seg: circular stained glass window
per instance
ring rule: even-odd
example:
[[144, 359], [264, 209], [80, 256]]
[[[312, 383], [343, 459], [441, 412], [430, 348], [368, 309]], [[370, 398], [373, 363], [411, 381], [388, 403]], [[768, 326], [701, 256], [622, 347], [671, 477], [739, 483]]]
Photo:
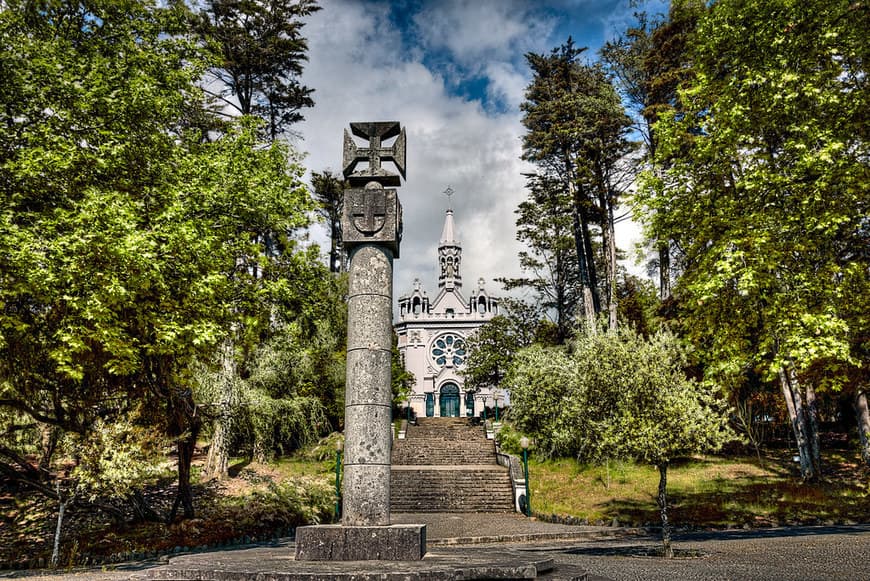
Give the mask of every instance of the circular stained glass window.
[[454, 366], [458, 366], [464, 363], [466, 355], [464, 340], [461, 336], [450, 333], [439, 336], [433, 343], [430, 352], [432, 358], [436, 365], [443, 366], [450, 364]]

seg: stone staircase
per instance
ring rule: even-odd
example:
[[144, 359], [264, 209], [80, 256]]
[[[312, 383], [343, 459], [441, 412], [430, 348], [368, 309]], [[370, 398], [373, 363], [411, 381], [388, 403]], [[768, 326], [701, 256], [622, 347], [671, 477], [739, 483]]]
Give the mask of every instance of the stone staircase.
[[508, 469], [497, 463], [494, 441], [487, 440], [483, 426], [472, 426], [470, 418], [419, 418], [416, 425], [407, 425], [406, 438], [393, 440], [391, 479], [391, 512], [514, 512], [512, 487]]

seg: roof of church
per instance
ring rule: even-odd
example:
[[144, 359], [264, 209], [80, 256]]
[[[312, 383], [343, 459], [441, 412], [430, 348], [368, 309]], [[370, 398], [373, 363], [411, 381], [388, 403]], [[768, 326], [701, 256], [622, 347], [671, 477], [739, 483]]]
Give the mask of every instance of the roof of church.
[[441, 236], [440, 243], [441, 246], [445, 246], [449, 245], [454, 246], [459, 246], [459, 242], [456, 240], [453, 216], [453, 210], [448, 207], [446, 214]]

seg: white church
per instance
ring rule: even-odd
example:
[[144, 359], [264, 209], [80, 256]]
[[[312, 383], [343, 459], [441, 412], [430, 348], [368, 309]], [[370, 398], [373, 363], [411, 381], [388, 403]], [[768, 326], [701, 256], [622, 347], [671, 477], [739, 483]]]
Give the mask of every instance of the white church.
[[448, 207], [438, 249], [439, 276], [437, 293], [432, 300], [421, 285], [419, 279], [415, 279], [413, 291], [399, 297], [399, 313], [395, 328], [398, 338], [398, 349], [405, 367], [416, 379], [409, 398], [409, 404], [417, 417], [461, 417], [482, 416], [485, 406], [492, 407], [496, 406], [491, 389], [486, 388], [476, 391], [465, 388], [465, 381], [461, 373], [466, 357], [465, 340], [481, 326], [498, 314], [498, 299], [487, 294], [482, 277], [467, 298], [462, 289], [461, 263], [462, 249], [455, 233], [453, 210]]

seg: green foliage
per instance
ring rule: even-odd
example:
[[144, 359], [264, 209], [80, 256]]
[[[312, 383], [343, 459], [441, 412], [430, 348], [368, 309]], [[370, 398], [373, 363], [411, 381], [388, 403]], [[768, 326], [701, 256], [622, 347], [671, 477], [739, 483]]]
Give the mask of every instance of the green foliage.
[[[601, 310], [595, 252], [593, 244], [591, 225], [599, 226], [605, 276], [605, 300], [611, 326], [616, 326], [616, 295], [617, 277], [614, 226], [618, 197], [627, 186], [619, 161], [634, 148], [626, 136], [630, 123], [618, 94], [602, 66], [580, 63], [579, 56], [586, 49], [577, 49], [570, 37], [566, 43], [551, 51], [549, 55], [529, 53], [525, 56], [534, 75], [520, 107], [524, 114], [523, 158], [536, 164], [539, 169], [538, 188], [562, 191], [558, 204], [571, 221], [571, 232], [574, 242], [573, 260], [576, 264], [587, 325], [595, 325], [596, 314]], [[559, 213], [549, 209], [550, 216], [543, 222], [536, 220], [535, 228], [559, 226], [560, 235], [552, 241], [551, 252], [558, 250], [556, 259], [571, 262], [571, 255], [561, 242], [564, 235], [560, 232], [568, 223], [553, 220]], [[565, 273], [553, 272], [555, 276], [564, 278]], [[551, 260], [547, 265], [552, 269], [556, 264]], [[558, 270], [564, 270], [568, 265], [559, 265]], [[567, 284], [567, 279], [554, 287]], [[536, 266], [534, 260], [526, 266]], [[548, 236], [542, 232], [544, 243]], [[560, 301], [568, 300], [566, 294]]]
[[866, 352], [860, 346], [868, 330], [870, 238], [866, 217], [870, 211], [868, 151], [866, 129], [867, 92], [865, 87], [866, 37], [857, 31], [867, 28], [870, 12], [865, 5], [846, 2], [742, 2], [718, 1], [700, 21], [691, 48], [693, 74], [680, 93], [685, 112], [662, 114], [655, 127], [659, 137], [659, 157], [668, 167], [660, 174], [647, 176], [638, 202], [650, 219], [649, 230], [655, 237], [673, 239], [683, 251], [684, 273], [677, 286], [684, 331], [702, 350], [707, 376], [723, 385], [740, 385], [748, 373], [756, 370], [769, 380], [791, 366], [818, 385], [838, 389], [848, 381], [847, 369], [866, 365]]
[[[111, 2], [96, 0], [80, 3], [14, 3], [0, 13], [0, 65], [5, 85], [0, 98], [0, 208], [0, 361], [1, 409], [25, 414], [37, 422], [61, 428], [70, 437], [99, 443], [86, 453], [94, 460], [80, 476], [97, 488], [119, 486], [125, 475], [117, 460], [127, 454], [133, 464], [137, 444], [128, 438], [149, 437], [147, 431], [131, 430], [126, 437], [109, 429], [135, 411], [153, 427], [164, 431], [179, 447], [180, 492], [189, 491], [186, 473], [201, 419], [191, 392], [193, 361], [209, 359], [224, 339], [233, 334], [239, 348], [251, 350], [271, 323], [276, 304], [289, 309], [317, 276], [288, 278], [288, 273], [303, 273], [317, 250], [298, 251], [294, 232], [308, 225], [314, 205], [300, 179], [303, 171], [289, 146], [261, 143], [258, 123], [242, 118], [211, 142], [191, 128], [191, 111], [201, 110], [202, 94], [197, 85], [207, 60], [186, 37], [186, 16], [180, 2], [161, 8], [149, 1]], [[119, 445], [117, 459], [105, 451]]]
[[332, 521], [335, 500], [334, 489], [327, 477], [318, 476], [291, 476], [282, 478], [280, 482], [269, 480], [264, 488], [258, 488], [238, 497], [217, 499], [221, 506], [220, 512], [221, 520], [227, 521], [232, 531], [270, 535], [277, 531], [300, 526], [327, 523]]
[[170, 467], [165, 454], [167, 442], [152, 428], [143, 427], [124, 418], [107, 423], [100, 420], [94, 424], [86, 439], [70, 434], [64, 444], [64, 453], [77, 457], [78, 461], [70, 476], [77, 481], [76, 490], [90, 500], [100, 498], [123, 499], [167, 473]]
[[581, 297], [579, 281], [576, 249], [572, 232], [571, 206], [572, 200], [566, 193], [562, 183], [555, 178], [536, 174], [527, 176], [528, 199], [520, 204], [517, 210], [517, 239], [524, 243], [526, 249], [519, 253], [520, 265], [527, 277], [500, 280], [508, 291], [517, 288], [529, 288], [537, 294], [537, 303], [544, 311], [553, 313], [559, 344], [569, 336]]
[[344, 435], [340, 432], [332, 432], [327, 436], [318, 440], [316, 444], [310, 445], [305, 447], [300, 450], [295, 457], [308, 461], [327, 462], [330, 466], [334, 466], [336, 452], [339, 441], [343, 447]]
[[254, 115], [263, 119], [269, 136], [273, 140], [292, 124], [303, 119], [301, 108], [313, 106], [312, 89], [301, 84], [299, 80], [306, 59], [307, 42], [300, 32], [304, 24], [300, 19], [320, 9], [314, 0], [208, 0], [197, 6], [202, 9], [193, 25], [217, 64], [209, 69], [212, 84], [220, 87], [213, 95], [219, 110], [228, 106], [234, 108], [242, 115]]
[[317, 213], [326, 223], [330, 238], [330, 252], [329, 267], [331, 272], [340, 272], [344, 270], [342, 247], [343, 234], [341, 224], [343, 209], [345, 182], [339, 176], [334, 174], [328, 169], [320, 173], [312, 172], [312, 183], [314, 197], [318, 204]]
[[507, 301], [503, 306], [504, 314], [497, 315], [482, 326], [465, 341], [468, 355], [465, 365], [461, 372], [465, 378], [467, 386], [477, 389], [487, 386], [499, 386], [515, 354], [521, 349], [530, 345], [535, 338], [535, 332], [539, 325], [540, 311], [523, 303]]
[[397, 336], [393, 332], [393, 344], [391, 350], [391, 377], [392, 403], [394, 408], [406, 401], [416, 380], [414, 374], [407, 370], [402, 361], [397, 345]]
[[705, 386], [687, 378], [683, 369], [686, 363], [685, 351], [673, 335], [662, 331], [645, 340], [633, 331], [578, 335], [569, 354], [565, 349], [533, 347], [521, 352], [506, 381], [511, 391], [512, 418], [517, 429], [535, 437], [542, 452], [548, 455], [567, 455], [590, 461], [612, 458], [633, 458], [655, 464], [665, 464], [677, 457], [718, 448], [732, 436], [725, 411], [715, 392]]
[[512, 454], [518, 456], [522, 456], [522, 449], [520, 445], [520, 440], [523, 434], [514, 428], [512, 423], [508, 422], [502, 424], [495, 437], [501, 452]]
[[625, 275], [619, 289], [618, 311], [621, 324], [628, 326], [643, 336], [648, 336], [659, 324], [659, 317], [657, 312], [659, 308], [659, 303], [655, 287], [651, 281], [630, 275]]

